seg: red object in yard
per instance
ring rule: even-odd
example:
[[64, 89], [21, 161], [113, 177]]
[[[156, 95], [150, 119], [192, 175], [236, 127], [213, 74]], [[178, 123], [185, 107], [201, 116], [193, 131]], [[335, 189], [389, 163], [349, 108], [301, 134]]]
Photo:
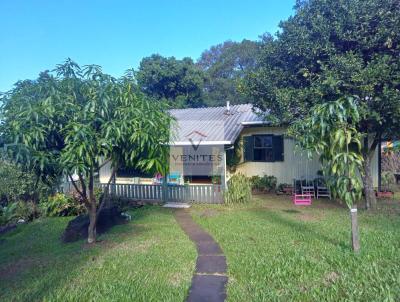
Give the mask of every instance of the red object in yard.
[[312, 197], [311, 194], [294, 194], [293, 197], [293, 203], [296, 205], [311, 205], [312, 201]]
[[394, 195], [394, 193], [389, 191], [385, 192], [381, 192], [383, 191], [379, 192], [379, 190], [377, 193], [376, 191], [376, 196], [379, 198], [392, 198]]

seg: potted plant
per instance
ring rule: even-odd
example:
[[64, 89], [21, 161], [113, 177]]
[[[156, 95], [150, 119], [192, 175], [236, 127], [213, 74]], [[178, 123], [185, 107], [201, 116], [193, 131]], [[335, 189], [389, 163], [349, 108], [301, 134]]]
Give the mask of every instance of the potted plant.
[[264, 185], [264, 190], [268, 192], [273, 192], [276, 190], [277, 184], [277, 178], [274, 176], [264, 175], [262, 179], [263, 187]]
[[390, 171], [386, 171], [382, 173], [381, 183], [382, 185], [382, 190], [377, 192], [377, 197], [380, 198], [392, 198], [394, 195], [394, 191], [393, 193], [392, 187], [395, 182], [395, 178], [393, 173]]
[[219, 185], [221, 184], [221, 176], [219, 175], [214, 175], [211, 177], [212, 183], [212, 184]]
[[256, 175], [258, 176], [254, 176], [250, 177], [250, 181], [252, 192], [252, 194], [262, 194], [264, 191], [265, 187], [263, 183], [263, 179], [260, 176]]
[[293, 186], [289, 184], [285, 183], [282, 183], [278, 185], [277, 190], [277, 194], [292, 195], [293, 193]]

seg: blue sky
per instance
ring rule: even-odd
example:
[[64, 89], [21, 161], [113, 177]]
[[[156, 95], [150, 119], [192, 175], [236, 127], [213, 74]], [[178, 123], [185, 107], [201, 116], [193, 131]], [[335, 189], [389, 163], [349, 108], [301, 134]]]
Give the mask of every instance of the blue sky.
[[69, 57], [81, 64], [100, 64], [104, 71], [114, 76], [120, 76], [127, 68], [137, 68], [141, 59], [154, 53], [181, 58], [187, 56], [197, 59], [203, 50], [227, 40], [257, 39], [259, 35], [267, 31], [273, 33], [277, 31], [279, 21], [288, 18], [293, 12], [294, 0], [278, 0], [274, 1], [262, 0], [158, 0], [127, 1], [113, 0], [0, 0], [0, 91], [5, 91], [11, 88], [13, 83], [22, 79], [34, 79], [40, 71], [53, 68], [57, 64]]

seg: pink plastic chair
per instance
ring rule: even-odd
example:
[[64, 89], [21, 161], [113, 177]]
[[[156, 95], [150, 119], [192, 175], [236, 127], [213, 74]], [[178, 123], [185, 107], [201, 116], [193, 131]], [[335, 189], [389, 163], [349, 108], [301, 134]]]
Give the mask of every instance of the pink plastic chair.
[[293, 203], [296, 205], [311, 205], [312, 203], [312, 198], [311, 194], [293, 194]]

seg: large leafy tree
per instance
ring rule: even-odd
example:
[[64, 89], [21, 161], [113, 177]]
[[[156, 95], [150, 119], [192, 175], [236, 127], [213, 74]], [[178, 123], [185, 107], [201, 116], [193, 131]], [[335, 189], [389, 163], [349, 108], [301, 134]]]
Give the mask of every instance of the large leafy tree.
[[[15, 88], [3, 97], [3, 117], [2, 134], [14, 144], [9, 150], [16, 161], [36, 171], [45, 177], [67, 175], [73, 183], [82, 203], [86, 206], [90, 220], [88, 236], [88, 243], [96, 242], [96, 219], [104, 204], [104, 199], [97, 200], [95, 193], [95, 177], [104, 163], [110, 161], [113, 170], [109, 184], [118, 168], [123, 165], [163, 171], [167, 160], [167, 145], [169, 138], [170, 117], [166, 112], [163, 103], [149, 101], [143, 94], [138, 93], [129, 76], [118, 80], [101, 72], [101, 67], [94, 65], [86, 66], [82, 68], [72, 61], [68, 59], [64, 64], [58, 65], [54, 72], [43, 73], [37, 80], [18, 83]], [[79, 175], [79, 183], [73, 180], [72, 174]]]
[[356, 127], [361, 118], [355, 101], [351, 98], [345, 98], [335, 101], [317, 105], [313, 107], [311, 115], [304, 120], [300, 120], [293, 124], [289, 131], [290, 134], [297, 139], [297, 145], [308, 152], [310, 156], [318, 153], [323, 169], [323, 173], [331, 192], [345, 202], [351, 211], [352, 233], [352, 246], [354, 251], [358, 252], [360, 248], [358, 231], [357, 212], [357, 202], [362, 198], [362, 183], [360, 177], [363, 173], [362, 168], [363, 162], [363, 158], [361, 154], [361, 148], [362, 134], [358, 132]]
[[348, 96], [356, 96], [358, 109], [363, 117], [356, 126], [358, 131], [365, 135], [362, 153], [364, 160], [364, 172], [363, 183], [367, 207], [376, 205], [370, 166], [374, 152], [381, 138], [389, 139], [399, 135], [400, 121], [400, 29], [400, 2], [396, 0], [311, 0], [297, 2], [295, 15], [280, 24], [280, 29], [275, 39], [271, 36], [263, 40], [263, 48], [259, 63], [259, 69], [247, 77], [244, 87], [248, 94], [255, 99], [255, 105], [269, 112], [271, 121], [289, 123], [307, 116], [314, 105], [336, 100]]
[[202, 92], [205, 76], [202, 70], [196, 66], [190, 58], [186, 58], [179, 60], [173, 57], [164, 57], [156, 54], [142, 59], [136, 75], [137, 81], [143, 92], [152, 97], [158, 100], [167, 100], [170, 105], [174, 108], [196, 107], [200, 107], [204, 105], [202, 98]]
[[197, 62], [197, 65], [203, 69], [207, 76], [204, 87], [204, 98], [206, 103], [211, 106], [220, 105], [224, 105], [227, 100], [232, 104], [249, 103], [249, 97], [242, 94], [238, 88], [240, 81], [247, 73], [256, 67], [256, 61], [260, 51], [260, 47], [261, 43], [257, 41], [244, 40], [241, 42], [225, 41], [224, 43], [213, 46], [209, 49], [204, 51]]

